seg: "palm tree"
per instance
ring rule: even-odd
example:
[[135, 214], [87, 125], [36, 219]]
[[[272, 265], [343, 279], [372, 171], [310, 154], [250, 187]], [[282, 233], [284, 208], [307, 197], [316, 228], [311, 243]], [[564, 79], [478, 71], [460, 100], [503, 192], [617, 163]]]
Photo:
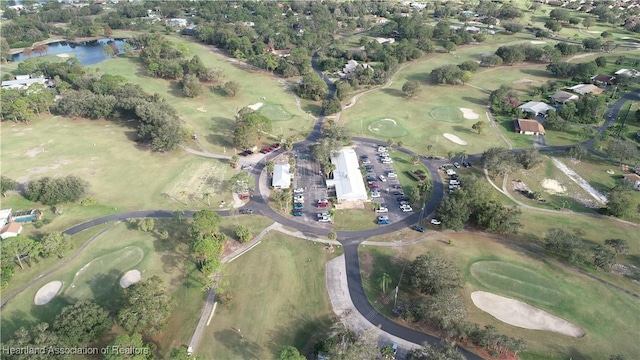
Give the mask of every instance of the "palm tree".
[[327, 180], [328, 179], [331, 173], [335, 170], [336, 170], [336, 165], [332, 163], [326, 163], [324, 167], [324, 172], [326, 176]]
[[207, 200], [207, 203], [209, 207], [210, 205], [210, 199], [211, 195], [212, 195], [210, 191], [205, 191], [203, 194], [203, 198]]
[[418, 188], [420, 195], [424, 197], [430, 191], [432, 187], [432, 183], [430, 181], [426, 181], [426, 180], [418, 183]]
[[178, 221], [180, 224], [182, 219], [182, 218], [184, 215], [184, 211], [182, 210], [177, 210], [173, 212], [174, 216]]
[[412, 159], [412, 163], [415, 167], [416, 166], [419, 164], [420, 160], [420, 159], [419, 155], [415, 154], [414, 154], [411, 159]]
[[273, 174], [275, 168], [275, 164], [273, 160], [270, 160], [266, 162], [267, 173], [269, 174]]
[[379, 283], [382, 289], [383, 293], [387, 294], [386, 293], [386, 291], [387, 287], [391, 281], [391, 278], [389, 274], [385, 272], [386, 273], [383, 273], [380, 279], [380, 283]]

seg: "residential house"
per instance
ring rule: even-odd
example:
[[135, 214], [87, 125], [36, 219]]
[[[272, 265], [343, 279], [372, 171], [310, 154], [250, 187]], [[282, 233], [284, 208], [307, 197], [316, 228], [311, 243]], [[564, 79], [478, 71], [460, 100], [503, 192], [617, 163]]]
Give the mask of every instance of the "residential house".
[[290, 54], [290, 50], [288, 49], [278, 50], [272, 49], [271, 52], [279, 57], [288, 57]]
[[640, 75], [640, 71], [633, 69], [621, 69], [617, 71], [616, 70], [615, 75], [621, 76], [632, 77], [632, 78], [639, 77]]
[[16, 75], [16, 80], [2, 81], [0, 85], [2, 88], [9, 89], [25, 89], [29, 87], [34, 84], [41, 84], [46, 85], [46, 80], [43, 75], [32, 79], [30, 75]]
[[[354, 60], [349, 60], [342, 70], [339, 74], [342, 78], [349, 78], [352, 76], [356, 69], [359, 64], [358, 62]], [[369, 67], [368, 64], [360, 64], [365, 69]]]
[[0, 210], [0, 227], [6, 225], [9, 221], [10, 223], [12, 214], [12, 209], [4, 209]]
[[282, 189], [286, 189], [290, 188], [291, 184], [291, 180], [290, 165], [287, 163], [283, 163], [279, 164], [275, 164], [274, 169], [272, 184], [273, 188]]
[[474, 26], [467, 26], [465, 29], [466, 31], [470, 33], [475, 34], [479, 33], [482, 30], [478, 27]]
[[333, 172], [333, 179], [327, 179], [326, 182], [328, 188], [335, 188], [338, 202], [364, 201], [368, 199], [368, 195], [364, 183], [357, 156], [355, 150], [351, 148], [345, 148], [338, 152], [337, 156], [331, 158], [331, 162], [336, 166]]
[[188, 25], [188, 20], [183, 18], [173, 18], [167, 20], [168, 25], [174, 27], [187, 27]]
[[524, 111], [532, 114], [535, 116], [542, 115], [546, 115], [549, 109], [550, 110], [555, 110], [555, 108], [543, 102], [531, 101], [526, 103], [519, 106], [517, 107], [520, 109]]
[[192, 36], [196, 35], [196, 25], [192, 25], [185, 27], [181, 32], [182, 35], [188, 35]]
[[579, 100], [579, 96], [565, 91], [560, 91], [549, 97], [553, 100], [552, 101], [558, 104], [564, 104], [568, 102], [575, 101]]
[[603, 74], [599, 74], [591, 78], [591, 79], [595, 84], [600, 85], [611, 85], [615, 84], [615, 76], [612, 76]]
[[5, 239], [18, 236], [22, 231], [22, 227], [20, 223], [11, 221], [5, 225], [1, 228], [0, 229], [0, 239], [4, 240]]
[[376, 41], [381, 44], [391, 44], [395, 42], [395, 39], [393, 38], [384, 38], [378, 37], [380, 38], [376, 38]]
[[624, 178], [625, 178], [625, 180], [630, 182], [633, 184], [633, 188], [636, 190], [640, 191], [640, 175], [633, 173], [629, 174], [626, 174]]
[[520, 134], [531, 135], [545, 135], [545, 130], [542, 124], [536, 120], [528, 119], [518, 119], [514, 120], [514, 124], [515, 132]]
[[568, 88], [568, 90], [570, 90], [580, 95], [592, 94], [593, 95], [601, 95], [604, 90], [592, 84], [579, 84]]

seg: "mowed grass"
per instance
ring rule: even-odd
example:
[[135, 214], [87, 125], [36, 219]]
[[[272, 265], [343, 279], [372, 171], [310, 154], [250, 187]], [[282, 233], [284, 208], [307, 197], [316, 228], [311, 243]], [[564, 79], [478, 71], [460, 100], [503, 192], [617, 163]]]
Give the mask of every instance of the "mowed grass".
[[[63, 205], [64, 214], [55, 217], [47, 212], [45, 216], [55, 220], [44, 229], [64, 229], [81, 221], [106, 214], [127, 210], [156, 209], [184, 209], [187, 204], [189, 209], [207, 208], [207, 202], [203, 200], [203, 192], [209, 190], [212, 194], [210, 202], [217, 205], [222, 201], [231, 202], [231, 194], [225, 187], [212, 189], [209, 184], [199, 191], [188, 189], [181, 189], [193, 194], [194, 199], [190, 201], [172, 199], [163, 194], [169, 184], [184, 176], [184, 170], [190, 168], [192, 162], [211, 164], [218, 169], [214, 177], [218, 183], [225, 183], [233, 174], [231, 167], [221, 160], [198, 158], [179, 149], [169, 153], [155, 153], [135, 143], [135, 130], [114, 122], [99, 120], [72, 119], [60, 117], [44, 117], [27, 124], [17, 124], [5, 122], [0, 125], [2, 132], [0, 145], [3, 175], [23, 183], [45, 176], [57, 177], [69, 175], [75, 175], [89, 182], [88, 197], [95, 199], [98, 204], [90, 206]], [[12, 194], [3, 200], [3, 207], [10, 207], [15, 211], [36, 208], [48, 209], [44, 206], [27, 201], [17, 194]], [[190, 179], [200, 186], [196, 179]]]
[[127, 270], [131, 269], [141, 261], [144, 256], [144, 252], [141, 248], [134, 246], [130, 246], [96, 258], [87, 264], [77, 272], [72, 282], [64, 293], [70, 302], [75, 302], [83, 300], [104, 299], [114, 292], [116, 286], [119, 286], [119, 281], [122, 276]]
[[365, 209], [336, 209], [333, 218], [333, 228], [336, 230], [363, 230], [372, 229], [378, 227], [377, 222], [376, 224], [377, 215], [368, 204], [365, 204]]
[[[637, 329], [640, 324], [640, 315], [637, 311], [639, 300], [589, 278], [573, 270], [558, 266], [556, 263], [537, 259], [519, 249], [501, 243], [479, 234], [464, 233], [443, 233], [440, 238], [426, 240], [410, 247], [396, 248], [376, 248], [368, 246], [360, 249], [360, 258], [370, 257], [369, 268], [378, 273], [387, 272], [393, 279], [392, 286], [398, 283], [404, 264], [421, 254], [431, 251], [455, 263], [462, 272], [465, 282], [461, 291], [466, 304], [469, 320], [482, 326], [493, 325], [502, 333], [513, 337], [526, 339], [529, 350], [518, 354], [523, 359], [561, 359], [570, 357], [584, 359], [606, 359], [610, 354], [623, 353], [629, 358], [639, 358], [640, 348], [636, 340]], [[579, 340], [548, 332], [528, 330], [504, 324], [474, 306], [469, 295], [476, 290], [488, 291], [520, 300], [541, 308], [576, 324], [586, 331], [587, 335]], [[563, 297], [561, 301], [554, 305], [548, 304], [550, 296], [532, 293], [532, 288], [525, 290], [521, 287], [516, 293], [508, 282], [498, 282], [490, 280], [491, 288], [483, 285], [471, 275], [473, 265], [484, 262], [503, 262], [497, 270], [502, 275], [524, 282], [529, 286], [541, 286], [548, 282], [550, 288], [558, 289]], [[369, 277], [378, 297], [372, 297], [368, 291], [369, 300], [385, 307], [382, 311], [393, 306], [393, 301], [384, 301], [375, 273]], [[400, 282], [399, 303], [415, 298], [408, 286], [406, 269]], [[525, 295], [539, 298], [534, 301], [521, 295]], [[453, 242], [453, 246], [446, 243], [450, 238]], [[368, 280], [363, 280], [366, 288]], [[537, 276], [529, 274], [534, 271]]]
[[224, 289], [232, 300], [229, 305], [219, 304], [210, 324], [205, 330], [202, 339], [195, 353], [205, 359], [274, 359], [282, 347], [292, 345], [305, 352], [310, 352], [311, 346], [320, 339], [330, 324], [333, 315], [326, 290], [325, 279], [325, 262], [338, 255], [338, 251], [332, 254], [327, 253], [321, 244], [290, 237], [277, 232], [271, 232], [265, 236], [260, 244], [226, 266], [226, 274], [222, 279]]
[[486, 288], [540, 303], [551, 305], [556, 305], [563, 301], [563, 296], [553, 283], [553, 279], [543, 277], [534, 270], [525, 268], [518, 264], [513, 264], [502, 261], [482, 261], [474, 263], [470, 267], [470, 273], [472, 277]]
[[[235, 97], [226, 97], [218, 94], [215, 90], [215, 85], [207, 86], [203, 94], [196, 98], [184, 97], [179, 87], [178, 82], [154, 78], [147, 75], [145, 65], [137, 58], [129, 58], [121, 57], [110, 59], [92, 66], [107, 74], [124, 76], [128, 81], [139, 85], [148, 93], [158, 93], [171, 103], [190, 129], [199, 136], [199, 140], [208, 151], [219, 153], [231, 153], [234, 146], [232, 142], [236, 111], [244, 107], [262, 102], [266, 110], [259, 109], [268, 117], [273, 116], [274, 130], [281, 128], [285, 137], [307, 132], [312, 128], [313, 118], [297, 108], [295, 96], [286, 88], [290, 85], [265, 71], [257, 70], [212, 51], [212, 47], [192, 41], [191, 37], [183, 37], [172, 35], [167, 37], [175, 43], [184, 43], [189, 50], [189, 58], [197, 54], [206, 66], [223, 70], [225, 76], [223, 81], [234, 81], [240, 83], [240, 90]], [[265, 144], [270, 141], [264, 138]]]

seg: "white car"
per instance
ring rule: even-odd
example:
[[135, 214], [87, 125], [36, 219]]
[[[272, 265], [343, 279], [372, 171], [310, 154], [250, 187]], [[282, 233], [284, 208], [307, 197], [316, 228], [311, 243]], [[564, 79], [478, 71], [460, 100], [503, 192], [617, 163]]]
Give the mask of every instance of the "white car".
[[390, 158], [385, 158], [387, 159], [383, 159], [382, 162], [384, 164], [392, 164], [393, 162], [394, 161]]
[[381, 180], [379, 181], [385, 182], [387, 181], [386, 177], [384, 175], [380, 175], [377, 177]]
[[331, 222], [331, 218], [328, 216], [323, 216], [318, 219], [319, 222]]
[[297, 195], [295, 196], [294, 197], [294, 201], [297, 202], [304, 202], [304, 196], [302, 195]]
[[446, 172], [447, 175], [452, 176], [450, 175], [455, 175], [456, 173], [455, 171], [451, 169], [447, 169]]
[[413, 211], [412, 207], [408, 206], [401, 208], [402, 212], [411, 212]]
[[449, 184], [452, 185], [460, 185], [460, 182], [457, 180], [453, 180], [453, 179], [449, 181]]
[[377, 151], [380, 152], [385, 152], [387, 151], [386, 147], [382, 146], [378, 146]]
[[293, 190], [293, 193], [296, 194], [301, 194], [305, 191], [304, 190], [303, 188], [297, 188]]
[[373, 192], [372, 190], [371, 195], [371, 197], [374, 198], [380, 198], [381, 196], [380, 192]]
[[434, 225], [440, 225], [441, 223], [441, 221], [437, 219], [433, 218], [434, 219], [431, 219], [430, 223]]
[[386, 213], [388, 212], [388, 208], [384, 206], [380, 206], [379, 208], [374, 211], [377, 213]]
[[396, 173], [392, 171], [391, 171], [387, 173], [387, 177], [390, 178], [396, 178], [398, 177], [397, 173]]

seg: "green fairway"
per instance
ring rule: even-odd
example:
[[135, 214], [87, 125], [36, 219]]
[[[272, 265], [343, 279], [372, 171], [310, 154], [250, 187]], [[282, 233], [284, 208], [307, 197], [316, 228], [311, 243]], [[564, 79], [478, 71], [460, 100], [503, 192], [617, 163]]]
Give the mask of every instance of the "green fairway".
[[[360, 248], [361, 269], [366, 293], [374, 306], [382, 307], [380, 311], [390, 315], [394, 300], [386, 301], [378, 285], [381, 274], [385, 272], [391, 276], [393, 285], [397, 284], [407, 261], [430, 251], [452, 261], [461, 269], [465, 282], [461, 291], [468, 313], [468, 320], [483, 326], [492, 324], [503, 334], [518, 338], [525, 338], [529, 349], [518, 354], [521, 359], [563, 359], [569, 357], [594, 360], [607, 358], [611, 354], [621, 353], [632, 359], [640, 357], [640, 350], [635, 339], [640, 322], [637, 299], [592, 279], [570, 268], [565, 268], [543, 258], [538, 259], [526, 252], [477, 233], [457, 233], [443, 233], [438, 237], [428, 239], [410, 247], [394, 248], [376, 248], [368, 246]], [[520, 300], [574, 323], [586, 331], [586, 336], [582, 338], [570, 338], [543, 331], [528, 330], [508, 325], [475, 307], [470, 298], [471, 292], [479, 290], [488, 291]], [[406, 270], [400, 282], [398, 305], [403, 305], [415, 300], [415, 293], [409, 287]], [[478, 281], [478, 270], [483, 273]], [[452, 240], [453, 246], [448, 244], [448, 240]]]
[[457, 108], [445, 106], [436, 106], [429, 111], [428, 114], [432, 119], [452, 123], [460, 123], [464, 121], [461, 111]]
[[291, 119], [294, 116], [286, 110], [281, 104], [273, 104], [269, 103], [262, 106], [259, 110], [261, 113], [273, 121], [286, 121]]
[[522, 298], [546, 305], [558, 305], [563, 299], [563, 295], [553, 284], [553, 280], [542, 276], [534, 271], [526, 268], [518, 264], [513, 264], [502, 261], [482, 261], [471, 264], [470, 272], [474, 279], [486, 288]]
[[311, 346], [321, 337], [330, 324], [332, 314], [325, 284], [325, 262], [338, 255], [338, 251], [332, 254], [327, 253], [321, 244], [290, 237], [277, 232], [270, 232], [265, 236], [260, 244], [236, 260], [226, 266], [226, 274], [222, 279], [224, 290], [229, 299], [227, 304], [219, 303], [210, 325], [205, 328], [202, 339], [195, 353], [204, 359], [275, 359], [278, 351], [284, 346], [291, 345], [303, 351], [309, 351]]
[[385, 136], [389, 138], [394, 138], [406, 136], [408, 133], [408, 131], [400, 126], [398, 124], [395, 120], [385, 118], [372, 122], [367, 128], [371, 133], [381, 137]]
[[71, 302], [75, 302], [85, 300], [103, 299], [112, 295], [119, 285], [119, 281], [122, 276], [127, 270], [131, 269], [141, 261], [144, 256], [144, 252], [140, 247], [130, 246], [120, 250], [94, 259], [81, 268], [76, 274], [73, 281], [68, 287], [64, 294]]

